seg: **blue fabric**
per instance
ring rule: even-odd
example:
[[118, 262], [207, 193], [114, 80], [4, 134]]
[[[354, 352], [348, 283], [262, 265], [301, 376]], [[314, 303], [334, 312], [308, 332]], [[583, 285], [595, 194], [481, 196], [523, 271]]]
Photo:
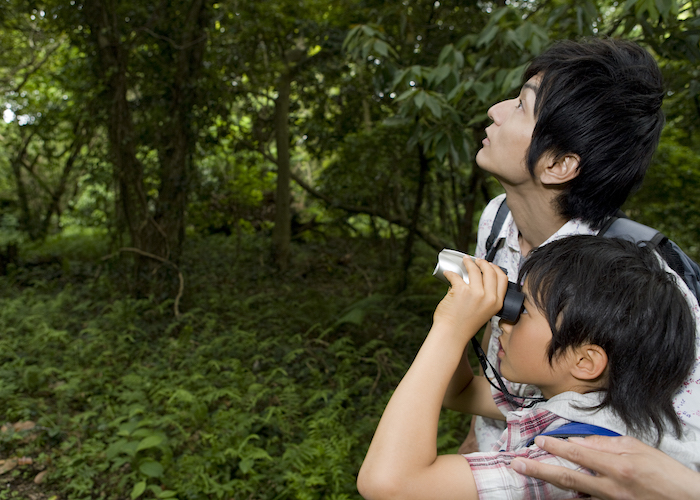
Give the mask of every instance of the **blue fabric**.
[[[545, 432], [539, 435], [546, 436], [551, 436], [560, 438], [577, 437], [583, 437], [591, 435], [611, 436], [612, 437], [620, 436], [620, 434], [605, 428], [589, 424], [577, 422], [571, 422], [553, 430]], [[530, 446], [534, 443], [534, 439], [527, 445]]]

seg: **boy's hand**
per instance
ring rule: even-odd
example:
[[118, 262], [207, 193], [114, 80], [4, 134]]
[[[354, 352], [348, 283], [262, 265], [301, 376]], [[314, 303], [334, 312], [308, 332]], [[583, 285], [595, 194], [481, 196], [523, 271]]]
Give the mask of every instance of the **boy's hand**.
[[469, 257], [464, 257], [463, 261], [469, 278], [469, 284], [465, 283], [462, 277], [452, 271], [445, 271], [444, 276], [450, 281], [451, 286], [447, 294], [438, 305], [434, 314], [434, 325], [442, 325], [459, 335], [465, 336], [467, 341], [493, 316], [501, 309], [508, 285], [508, 278], [499, 267], [482, 259], [473, 260]]

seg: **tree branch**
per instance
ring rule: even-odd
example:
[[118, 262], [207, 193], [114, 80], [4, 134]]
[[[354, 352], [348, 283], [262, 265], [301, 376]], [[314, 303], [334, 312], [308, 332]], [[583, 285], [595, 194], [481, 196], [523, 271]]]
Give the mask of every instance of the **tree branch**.
[[117, 252], [101, 257], [103, 261], [107, 260], [122, 252], [132, 252], [158, 261], [172, 266], [178, 274], [179, 282], [179, 289], [174, 302], [174, 313], [176, 318], [180, 318], [179, 303], [184, 291], [184, 277], [178, 266], [171, 261], [164, 258], [133, 247], [124, 247], [117, 250]]
[[[393, 224], [409, 229], [411, 228], [411, 220], [406, 217], [401, 217], [379, 210], [364, 206], [356, 206], [339, 203], [315, 189], [305, 182], [302, 178], [292, 171], [291, 178], [301, 187], [310, 194], [326, 203], [329, 207], [339, 209], [350, 213], [371, 215], [379, 217]], [[446, 242], [431, 233], [423, 227], [416, 225], [415, 229], [415, 233], [436, 250], [441, 250], [449, 246]]]

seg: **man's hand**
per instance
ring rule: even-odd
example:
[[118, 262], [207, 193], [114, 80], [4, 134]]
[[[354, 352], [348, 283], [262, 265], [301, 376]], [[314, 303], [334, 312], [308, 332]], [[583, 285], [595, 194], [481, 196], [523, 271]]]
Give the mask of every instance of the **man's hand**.
[[609, 500], [637, 499], [642, 500], [668, 500], [697, 499], [700, 494], [700, 473], [691, 470], [662, 452], [631, 437], [615, 437], [593, 436], [586, 438], [569, 438], [569, 442], [555, 438], [539, 436], [534, 441], [541, 448], [553, 454], [581, 465], [596, 472], [595, 477], [566, 468], [542, 463], [527, 459], [517, 458], [512, 461], [511, 466], [517, 472], [544, 480], [562, 488], [574, 490], [590, 494], [594, 498]]

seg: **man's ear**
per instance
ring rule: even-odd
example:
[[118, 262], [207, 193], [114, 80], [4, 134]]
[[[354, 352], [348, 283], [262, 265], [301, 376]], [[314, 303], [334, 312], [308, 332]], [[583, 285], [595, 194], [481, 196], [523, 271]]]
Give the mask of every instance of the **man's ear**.
[[599, 378], [604, 374], [608, 364], [608, 356], [604, 349], [597, 345], [593, 344], [586, 344], [575, 349], [573, 362], [571, 366], [571, 375], [580, 380], [593, 381]]
[[545, 185], [555, 186], [564, 184], [575, 178], [579, 173], [580, 157], [576, 154], [570, 153], [557, 158], [550, 155], [545, 155], [542, 159], [543, 163], [543, 167], [540, 173], [540, 181]]

